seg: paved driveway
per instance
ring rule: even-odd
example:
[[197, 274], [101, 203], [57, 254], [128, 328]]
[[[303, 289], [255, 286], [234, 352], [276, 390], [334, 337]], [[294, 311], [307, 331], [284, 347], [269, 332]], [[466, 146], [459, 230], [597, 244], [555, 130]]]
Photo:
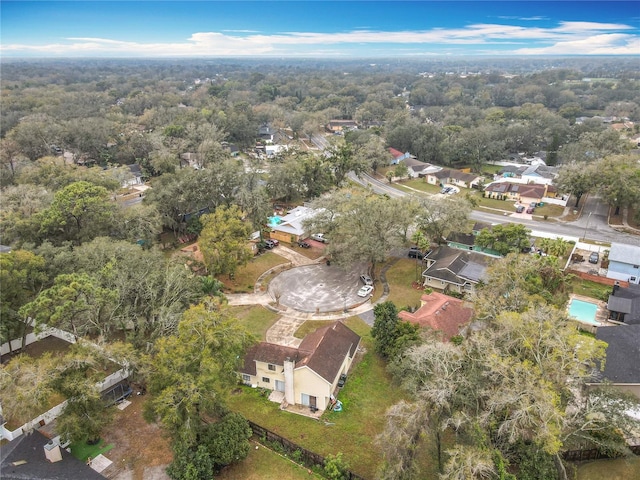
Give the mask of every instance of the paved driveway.
[[334, 265], [319, 264], [298, 267], [282, 272], [269, 282], [269, 294], [274, 299], [280, 296], [280, 304], [304, 312], [332, 312], [344, 310], [345, 306], [350, 307], [363, 303], [365, 299], [358, 297], [356, 292], [363, 286], [358, 277], [367, 271], [365, 265], [355, 266], [350, 270], [346, 271]]

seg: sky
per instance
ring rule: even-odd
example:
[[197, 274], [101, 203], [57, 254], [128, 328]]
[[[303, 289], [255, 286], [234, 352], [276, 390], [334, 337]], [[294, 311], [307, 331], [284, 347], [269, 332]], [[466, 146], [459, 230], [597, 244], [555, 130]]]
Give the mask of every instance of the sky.
[[46, 1], [0, 0], [0, 57], [113, 57], [308, 57], [345, 58], [423, 56], [446, 57], [465, 56], [640, 55], [640, 1], [453, 1], [169, 1]]

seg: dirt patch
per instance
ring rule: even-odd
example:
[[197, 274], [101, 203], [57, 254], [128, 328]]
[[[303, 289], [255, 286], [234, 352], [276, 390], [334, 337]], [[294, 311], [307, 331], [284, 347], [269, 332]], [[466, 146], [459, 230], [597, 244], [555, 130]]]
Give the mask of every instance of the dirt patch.
[[150, 470], [155, 472], [153, 478], [167, 478], [164, 469], [172, 460], [172, 453], [168, 437], [158, 424], [149, 424], [144, 420], [142, 413], [145, 402], [149, 399], [149, 395], [134, 395], [129, 398], [131, 405], [121, 411], [116, 409], [113, 422], [103, 433], [103, 437], [106, 443], [115, 445], [106, 456], [114, 463], [104, 471], [103, 475], [111, 479], [122, 479], [141, 480], [149, 478]]

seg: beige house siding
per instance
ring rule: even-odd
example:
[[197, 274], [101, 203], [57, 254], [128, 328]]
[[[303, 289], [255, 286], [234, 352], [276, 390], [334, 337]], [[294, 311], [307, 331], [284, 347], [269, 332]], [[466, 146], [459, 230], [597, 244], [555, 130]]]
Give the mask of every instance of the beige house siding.
[[302, 235], [297, 235], [289, 233], [278, 231], [273, 229], [269, 234], [270, 239], [275, 239], [281, 242], [290, 243], [294, 243], [299, 241], [306, 236]]
[[316, 407], [321, 410], [325, 410], [328, 404], [329, 398], [332, 393], [332, 385], [325, 380], [312, 370], [306, 366], [294, 370], [294, 386], [295, 404], [302, 404], [302, 394], [316, 397]]
[[[259, 387], [274, 390], [276, 389], [276, 380], [284, 382], [284, 375], [283, 371], [284, 369], [282, 365], [275, 365], [271, 364], [276, 370], [269, 370], [269, 364], [264, 362], [256, 361], [256, 371], [255, 382], [251, 383]], [[267, 383], [264, 379], [270, 379]]]

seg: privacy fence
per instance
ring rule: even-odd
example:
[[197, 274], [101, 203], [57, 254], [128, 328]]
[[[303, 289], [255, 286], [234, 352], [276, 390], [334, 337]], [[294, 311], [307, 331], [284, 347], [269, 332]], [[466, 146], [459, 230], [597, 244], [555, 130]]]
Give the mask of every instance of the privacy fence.
[[[325, 457], [302, 447], [279, 435], [261, 426], [249, 421], [251, 427], [254, 435], [264, 442], [271, 446], [275, 446], [293, 460], [297, 463], [301, 464], [308, 468], [312, 468], [318, 466], [323, 467], [325, 462]], [[350, 471], [347, 471], [347, 480], [366, 480], [365, 478]]]

